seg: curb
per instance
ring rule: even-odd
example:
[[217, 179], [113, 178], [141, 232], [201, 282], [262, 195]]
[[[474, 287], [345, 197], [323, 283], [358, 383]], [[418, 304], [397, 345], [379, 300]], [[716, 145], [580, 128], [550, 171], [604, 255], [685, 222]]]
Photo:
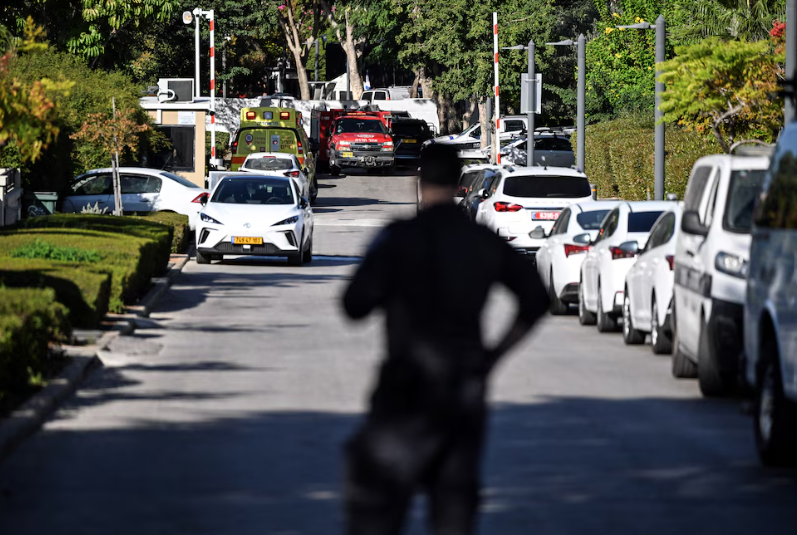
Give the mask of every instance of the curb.
[[65, 348], [66, 353], [72, 360], [57, 377], [49, 381], [46, 387], [28, 400], [4, 420], [0, 421], [0, 463], [4, 460], [26, 439], [36, 433], [50, 416], [57, 411], [63, 401], [73, 394], [93, 370], [104, 365], [98, 356], [100, 351], [105, 349], [119, 336], [132, 334], [136, 328], [135, 317], [147, 317], [177, 276], [181, 273], [191, 256], [192, 249], [185, 255], [175, 255], [171, 258], [176, 260], [165, 277], [153, 279], [154, 286], [136, 307], [129, 307], [135, 316], [126, 315], [112, 316], [107, 318], [117, 320], [111, 330], [102, 334], [95, 344], [91, 346]]

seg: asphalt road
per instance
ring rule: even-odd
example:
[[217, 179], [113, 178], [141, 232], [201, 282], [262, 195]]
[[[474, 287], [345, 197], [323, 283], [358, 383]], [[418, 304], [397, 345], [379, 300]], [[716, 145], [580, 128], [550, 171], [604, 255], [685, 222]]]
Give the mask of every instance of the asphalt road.
[[[354, 326], [340, 316], [338, 298], [362, 248], [387, 219], [413, 215], [415, 197], [412, 177], [369, 177], [352, 175], [323, 181], [317, 213], [316, 252], [324, 254], [307, 267], [293, 268], [278, 260], [244, 259], [201, 266], [191, 262], [147, 323], [132, 336], [119, 339], [102, 358], [106, 363], [36, 437], [29, 440], [0, 468], [0, 534], [116, 534], [321, 535], [340, 533], [340, 444], [360, 418], [378, 356], [381, 328], [377, 318]], [[654, 357], [648, 347], [624, 347], [620, 335], [601, 335], [570, 317], [549, 318], [500, 368], [491, 386], [494, 408], [486, 463], [482, 533], [493, 535], [560, 534], [794, 534], [797, 530], [797, 471], [761, 469], [753, 451], [750, 417], [742, 413], [739, 400], [702, 400], [695, 382], [671, 379], [668, 358]], [[493, 336], [512, 312], [512, 302], [498, 290], [490, 302], [488, 336]], [[423, 534], [422, 504], [415, 508], [409, 534]]]

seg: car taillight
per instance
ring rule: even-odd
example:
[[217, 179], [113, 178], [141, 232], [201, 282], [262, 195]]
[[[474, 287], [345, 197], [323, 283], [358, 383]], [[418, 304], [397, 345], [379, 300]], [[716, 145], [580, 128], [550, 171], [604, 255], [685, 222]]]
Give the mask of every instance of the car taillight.
[[232, 147], [233, 151], [237, 150], [238, 142], [236, 139], [234, 142], [233, 140]]
[[201, 193], [190, 202], [195, 203], [201, 203], [204, 198], [207, 198], [208, 193]]
[[291, 177], [298, 178], [299, 176], [299, 172], [298, 170], [294, 170], [292, 171], [288, 171], [283, 174], [287, 177]]
[[669, 268], [672, 272], [674, 269], [674, 256], [672, 255], [669, 255], [665, 256], [665, 258], [666, 262], [667, 261], [669, 265]]
[[466, 196], [468, 192], [468, 188], [464, 186], [459, 186], [456, 195], [458, 197], [464, 197]]
[[589, 251], [590, 247], [589, 245], [564, 244], [564, 250], [566, 257], [576, 254], [585, 253]]
[[512, 204], [498, 201], [494, 203], [494, 205], [496, 212], [517, 212], [523, 209], [523, 206], [516, 204]]
[[610, 252], [613, 260], [615, 259], [634, 258], [637, 252], [624, 250], [619, 247], [613, 246], [608, 248]]
[[303, 146], [301, 141], [297, 141], [298, 146], [298, 150], [301, 154], [303, 151]]

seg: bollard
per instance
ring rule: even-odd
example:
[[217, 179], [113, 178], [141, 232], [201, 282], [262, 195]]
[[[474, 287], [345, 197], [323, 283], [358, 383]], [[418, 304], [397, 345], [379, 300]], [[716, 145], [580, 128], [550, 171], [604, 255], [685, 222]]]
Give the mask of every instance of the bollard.
[[591, 182], [590, 187], [593, 200], [597, 200], [598, 196], [597, 193], [597, 188], [596, 184], [592, 184]]

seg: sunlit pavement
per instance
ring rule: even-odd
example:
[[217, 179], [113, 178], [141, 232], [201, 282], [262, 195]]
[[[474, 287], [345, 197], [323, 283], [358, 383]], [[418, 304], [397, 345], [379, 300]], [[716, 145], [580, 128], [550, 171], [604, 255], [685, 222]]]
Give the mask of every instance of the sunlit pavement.
[[[321, 535], [341, 533], [339, 445], [360, 417], [380, 350], [381, 327], [377, 317], [362, 325], [351, 325], [340, 316], [338, 299], [361, 251], [386, 220], [415, 213], [415, 191], [413, 178], [352, 175], [323, 181], [316, 213], [315, 262], [297, 269], [277, 260], [243, 258], [201, 266], [191, 262], [147, 322], [133, 336], [119, 339], [102, 358], [107, 363], [38, 435], [28, 441], [0, 468], [0, 534], [214, 534]], [[485, 473], [482, 533], [489, 535], [564, 534], [794, 534], [797, 524], [797, 472], [761, 469], [755, 456], [749, 417], [741, 413], [739, 400], [702, 400], [695, 382], [671, 379], [669, 359], [653, 356], [648, 347], [624, 347], [620, 335], [601, 335], [571, 317], [549, 318], [500, 368], [491, 388], [494, 407]], [[498, 292], [487, 313], [492, 338], [512, 312], [512, 303]], [[415, 510], [409, 534], [424, 533], [420, 507]]]

